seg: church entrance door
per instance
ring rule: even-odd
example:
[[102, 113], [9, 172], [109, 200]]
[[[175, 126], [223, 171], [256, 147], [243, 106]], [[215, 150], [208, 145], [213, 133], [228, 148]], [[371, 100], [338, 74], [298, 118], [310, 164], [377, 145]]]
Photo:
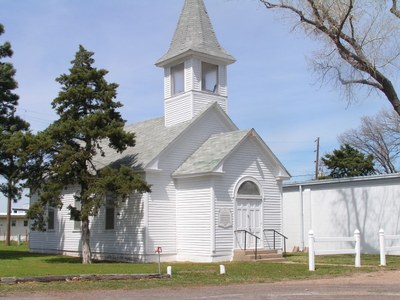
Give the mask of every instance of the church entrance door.
[[256, 245], [256, 240], [255, 235], [259, 238], [257, 242], [258, 249], [262, 244], [262, 201], [259, 199], [237, 199], [236, 208], [236, 248], [245, 249], [254, 249]]

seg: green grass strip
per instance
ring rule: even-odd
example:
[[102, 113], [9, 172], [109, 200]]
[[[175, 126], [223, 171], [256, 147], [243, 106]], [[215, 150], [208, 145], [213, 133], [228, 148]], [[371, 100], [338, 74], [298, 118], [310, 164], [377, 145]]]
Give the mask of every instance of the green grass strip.
[[[166, 273], [167, 266], [172, 266], [173, 272], [171, 279], [125, 280], [75, 281], [43, 283], [37, 282], [18, 284], [12, 284], [0, 283], [0, 293], [16, 291], [74, 290], [103, 289], [132, 289], [167, 286], [172, 287], [181, 286], [238, 284], [243, 283], [262, 283], [289, 280], [319, 278], [348, 275], [360, 272], [372, 272], [382, 270], [400, 270], [400, 257], [394, 256], [387, 256], [387, 267], [379, 267], [379, 255], [362, 255], [362, 268], [354, 268], [354, 256], [350, 255], [322, 256], [316, 256], [316, 272], [308, 272], [308, 254], [299, 254], [287, 254], [287, 262], [225, 262], [226, 275], [219, 275], [219, 263], [162, 263], [162, 273]], [[0, 243], [0, 277], [23, 277], [57, 275], [106, 274], [151, 274], [158, 273], [158, 265], [153, 263], [132, 263], [96, 262], [90, 265], [82, 265], [79, 258], [56, 255], [30, 254], [26, 245], [19, 246], [15, 245], [7, 247]]]

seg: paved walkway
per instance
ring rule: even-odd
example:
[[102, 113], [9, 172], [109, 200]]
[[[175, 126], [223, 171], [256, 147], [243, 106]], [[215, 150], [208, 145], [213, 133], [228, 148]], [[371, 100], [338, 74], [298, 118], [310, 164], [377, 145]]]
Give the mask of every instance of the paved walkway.
[[261, 284], [228, 285], [224, 286], [209, 286], [182, 288], [157, 288], [138, 290], [107, 290], [85, 291], [59, 292], [17, 293], [2, 295], [0, 293], [0, 299], [74, 299], [113, 299], [171, 299], [186, 300], [209, 299], [249, 300], [256, 299], [278, 300], [293, 299], [299, 300], [306, 299], [330, 299], [334, 300], [345, 299], [363, 299], [367, 300], [374, 299], [384, 299], [382, 300], [400, 299], [400, 271], [388, 271], [386, 272], [364, 273], [349, 277], [343, 277], [326, 279], [295, 281]]

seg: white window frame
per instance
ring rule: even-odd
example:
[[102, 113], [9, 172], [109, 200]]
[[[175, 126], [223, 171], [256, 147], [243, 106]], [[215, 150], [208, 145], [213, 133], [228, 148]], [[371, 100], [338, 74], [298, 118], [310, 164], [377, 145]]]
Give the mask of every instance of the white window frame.
[[[74, 220], [74, 224], [73, 231], [80, 231], [81, 229], [81, 221], [79, 220]], [[81, 201], [75, 200], [75, 208], [80, 211], [81, 211]]]
[[219, 81], [219, 66], [205, 62], [202, 62], [202, 90], [205, 91], [217, 94], [218, 93]]
[[171, 93], [172, 95], [176, 95], [184, 92], [185, 90], [185, 70], [184, 63], [180, 63], [180, 64], [174, 66], [170, 68], [171, 78]]

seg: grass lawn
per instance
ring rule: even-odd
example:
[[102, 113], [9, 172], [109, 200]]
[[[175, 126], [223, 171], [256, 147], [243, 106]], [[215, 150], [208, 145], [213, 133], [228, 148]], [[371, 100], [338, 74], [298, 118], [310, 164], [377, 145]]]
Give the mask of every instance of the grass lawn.
[[[2, 292], [45, 290], [114, 289], [123, 288], [127, 289], [166, 286], [213, 285], [219, 285], [239, 283], [256, 283], [335, 276], [346, 275], [359, 272], [371, 272], [381, 270], [400, 270], [400, 257], [387, 256], [387, 267], [379, 267], [379, 255], [362, 255], [362, 268], [354, 268], [354, 256], [349, 255], [331, 256], [316, 256], [316, 272], [308, 272], [308, 256], [304, 254], [288, 254], [286, 263], [258, 262], [225, 262], [226, 275], [219, 275], [219, 263], [162, 263], [162, 272], [165, 273], [168, 265], [172, 266], [173, 274], [173, 279], [125, 280], [83, 281], [40, 283], [8, 284], [0, 282], [0, 297]], [[0, 243], [0, 277], [13, 277], [59, 275], [102, 274], [145, 274], [158, 273], [158, 265], [151, 263], [142, 264], [130, 263], [118, 263], [96, 262], [90, 265], [82, 265], [79, 258], [54, 255], [30, 254], [26, 245], [7, 247]]]

